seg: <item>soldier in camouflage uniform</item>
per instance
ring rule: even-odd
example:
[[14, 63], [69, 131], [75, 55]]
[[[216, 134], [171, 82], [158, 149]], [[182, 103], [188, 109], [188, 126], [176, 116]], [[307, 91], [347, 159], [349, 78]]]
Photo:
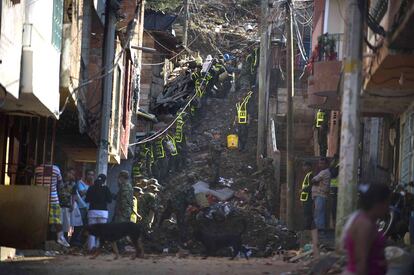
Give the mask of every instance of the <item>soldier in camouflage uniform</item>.
[[114, 222], [126, 222], [130, 221], [131, 216], [133, 207], [133, 194], [134, 194], [132, 186], [129, 181], [129, 173], [124, 170], [119, 173], [118, 179], [119, 189], [116, 200]]
[[161, 226], [162, 222], [166, 219], [170, 218], [173, 212], [177, 218], [177, 223], [179, 231], [180, 239], [181, 243], [185, 244], [187, 235], [187, 226], [185, 222], [186, 212], [188, 205], [195, 204], [195, 200], [194, 187], [190, 186], [172, 193], [168, 199], [163, 212], [160, 218], [158, 226]]
[[150, 184], [145, 190], [144, 194], [141, 199], [140, 204], [139, 211], [142, 218], [142, 224], [144, 225], [145, 231], [150, 231], [155, 218], [155, 214], [157, 210], [158, 206], [158, 199], [157, 193], [161, 190], [159, 190], [157, 185], [153, 184]]

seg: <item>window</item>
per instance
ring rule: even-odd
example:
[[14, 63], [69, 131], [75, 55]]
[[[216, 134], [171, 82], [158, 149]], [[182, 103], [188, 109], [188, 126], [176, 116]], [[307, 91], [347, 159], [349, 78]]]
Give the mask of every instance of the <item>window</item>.
[[401, 156], [400, 182], [401, 183], [405, 184], [413, 180], [413, 173], [412, 168], [414, 148], [413, 144], [414, 138], [414, 114], [411, 114], [404, 123], [402, 127], [402, 133]]
[[61, 51], [62, 37], [62, 31], [63, 11], [63, 0], [53, 0], [53, 7], [52, 28], [52, 44], [59, 52]]

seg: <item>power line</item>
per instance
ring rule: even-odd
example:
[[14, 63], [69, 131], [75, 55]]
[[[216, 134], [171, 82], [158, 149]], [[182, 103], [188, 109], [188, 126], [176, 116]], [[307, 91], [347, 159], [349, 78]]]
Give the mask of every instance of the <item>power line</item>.
[[[180, 112], [170, 124], [164, 129], [154, 134], [149, 137], [142, 140], [138, 142], [129, 144], [128, 146], [132, 146], [146, 143], [152, 141], [156, 139], [162, 135], [166, 132], [172, 127], [182, 114], [184, 114], [186, 109], [188, 108], [191, 103], [195, 98], [197, 95], [196, 91], [194, 94], [186, 104]], [[202, 82], [200, 83], [200, 87], [202, 87], [206, 79], [207, 73], [203, 78]], [[207, 72], [209, 72], [213, 63], [211, 62], [209, 65]], [[207, 87], [204, 87], [204, 92], [206, 88]]]

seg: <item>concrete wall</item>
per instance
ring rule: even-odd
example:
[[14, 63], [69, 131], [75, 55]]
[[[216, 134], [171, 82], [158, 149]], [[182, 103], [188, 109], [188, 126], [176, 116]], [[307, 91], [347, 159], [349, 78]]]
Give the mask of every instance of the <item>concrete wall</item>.
[[0, 246], [7, 246], [24, 249], [28, 249], [37, 247], [45, 241], [48, 227], [48, 207], [49, 187], [37, 186], [0, 186]]
[[26, 1], [21, 1], [17, 4], [13, 4], [10, 0], [2, 0], [1, 18], [0, 43], [0, 85], [4, 87], [9, 94], [16, 98], [20, 97], [19, 96], [20, 72], [21, 60], [22, 38], [23, 25], [25, 16], [25, 9]]

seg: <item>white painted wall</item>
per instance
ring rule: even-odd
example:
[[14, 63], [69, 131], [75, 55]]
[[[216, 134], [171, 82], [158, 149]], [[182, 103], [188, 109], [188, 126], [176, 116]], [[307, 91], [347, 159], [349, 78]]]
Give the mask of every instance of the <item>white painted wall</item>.
[[19, 92], [21, 61], [22, 39], [22, 34], [25, 11], [24, 9], [26, 1], [22, 0], [19, 4], [13, 5], [10, 0], [0, 0], [2, 2], [1, 19], [2, 18], [0, 36], [0, 58], [1, 62], [0, 67], [0, 83], [6, 90], [10, 94], [15, 98], [19, 98]]
[[345, 27], [344, 19], [346, 15], [346, 0], [326, 0], [325, 7], [325, 11], [327, 11], [327, 13], [325, 13], [324, 28], [324, 33], [328, 32], [333, 34], [338, 33], [344, 33], [344, 25]]
[[60, 52], [52, 46], [52, 30], [53, 0], [29, 0], [26, 6], [25, 27], [26, 31], [31, 34], [28, 45], [23, 45], [21, 93], [33, 94], [51, 113], [55, 113], [59, 111], [59, 84], [60, 62]]

